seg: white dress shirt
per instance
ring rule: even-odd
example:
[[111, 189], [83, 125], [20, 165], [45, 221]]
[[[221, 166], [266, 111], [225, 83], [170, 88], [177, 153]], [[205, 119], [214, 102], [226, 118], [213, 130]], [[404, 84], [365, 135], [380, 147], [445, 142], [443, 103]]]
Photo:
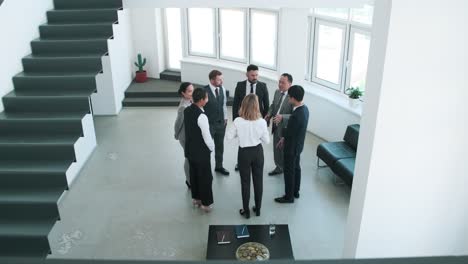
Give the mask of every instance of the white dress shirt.
[[[224, 103], [223, 101], [223, 105], [224, 119], [225, 120], [229, 119], [227, 117], [227, 103], [226, 105], [227, 101], [226, 90], [223, 86]], [[209, 85], [212, 92], [215, 97], [216, 97], [216, 88], [218, 88], [214, 86], [210, 83]]]
[[234, 119], [233, 125], [228, 130], [226, 135], [227, 139], [239, 138], [239, 146], [242, 148], [247, 147], [251, 147], [256, 146], [262, 143], [265, 144], [269, 144], [270, 140], [270, 136], [268, 130], [266, 121], [262, 118], [253, 121], [247, 120], [241, 117]]
[[[251, 88], [251, 84], [247, 79], [246, 81], [246, 96], [250, 94], [251, 92], [250, 93]], [[257, 82], [253, 84], [253, 93], [256, 94], [256, 90]]]
[[[214, 142], [211, 136], [210, 131], [208, 119], [206, 115], [207, 114], [200, 114], [197, 120], [197, 123], [201, 130], [204, 141], [207, 146], [211, 152], [213, 152], [215, 147]], [[204, 111], [202, 108], [201, 110], [204, 112]]]
[[288, 93], [286, 90], [282, 96], [281, 101], [281, 102], [278, 108], [277, 114], [279, 114], [280, 111], [284, 102], [288, 96], [287, 97]]

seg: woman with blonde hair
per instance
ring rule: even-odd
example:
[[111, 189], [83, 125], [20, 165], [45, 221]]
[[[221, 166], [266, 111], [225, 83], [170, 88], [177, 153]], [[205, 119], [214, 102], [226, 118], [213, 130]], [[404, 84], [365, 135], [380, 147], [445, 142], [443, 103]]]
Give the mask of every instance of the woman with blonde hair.
[[239, 143], [238, 156], [238, 163], [241, 181], [243, 208], [238, 212], [246, 218], [250, 218], [249, 202], [250, 198], [250, 174], [253, 180], [255, 205], [252, 210], [260, 217], [260, 212], [262, 199], [263, 185], [263, 177], [264, 157], [262, 143], [266, 144], [270, 143], [270, 139], [266, 121], [262, 118], [259, 107], [258, 97], [254, 94], [248, 94], [243, 100], [239, 112], [239, 116], [234, 120], [233, 125], [228, 131], [227, 136], [228, 139], [238, 138]]

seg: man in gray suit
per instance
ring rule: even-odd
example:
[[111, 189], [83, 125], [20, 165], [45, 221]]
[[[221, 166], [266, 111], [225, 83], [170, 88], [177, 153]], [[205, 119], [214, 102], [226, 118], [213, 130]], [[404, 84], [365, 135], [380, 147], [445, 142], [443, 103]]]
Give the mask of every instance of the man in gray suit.
[[291, 75], [287, 73], [283, 73], [279, 80], [278, 87], [279, 89], [275, 91], [273, 102], [269, 108], [268, 113], [265, 117], [265, 119], [268, 123], [272, 118], [272, 126], [274, 155], [274, 159], [276, 167], [268, 173], [270, 176], [279, 174], [283, 173], [284, 155], [282, 149], [278, 148], [278, 143], [283, 135], [283, 130], [287, 125], [288, 120], [293, 110], [293, 106], [289, 103], [288, 98], [288, 90], [292, 85], [293, 79]]

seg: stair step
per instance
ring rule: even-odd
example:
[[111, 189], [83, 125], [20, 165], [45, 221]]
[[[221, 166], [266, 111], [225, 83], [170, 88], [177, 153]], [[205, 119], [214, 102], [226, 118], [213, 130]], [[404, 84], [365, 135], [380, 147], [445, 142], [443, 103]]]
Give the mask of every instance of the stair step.
[[47, 12], [48, 24], [62, 24], [93, 23], [108, 22], [112, 23], [118, 20], [117, 8], [111, 8], [109, 9], [103, 8], [101, 9], [72, 9], [52, 10]]
[[32, 53], [35, 55], [69, 55], [96, 55], [101, 56], [105, 54], [108, 50], [107, 42], [109, 38], [98, 38], [94, 39], [78, 39], [66, 40], [36, 39], [31, 42]]
[[[39, 158], [42, 160], [64, 160], [72, 162], [76, 159], [74, 145], [78, 137], [70, 135], [57, 137], [44, 135], [45, 136], [36, 136], [22, 137], [16, 136], [0, 137], [0, 159], [5, 161], [12, 160], [35, 160]], [[3, 185], [2, 179], [0, 176], [0, 181]]]
[[162, 98], [154, 97], [149, 97], [147, 98], [125, 98], [123, 101], [123, 106], [129, 107], [148, 106], [178, 106], [180, 102], [180, 98], [176, 97], [160, 97]]
[[122, 0], [68, 0], [54, 0], [54, 3], [55, 9], [89, 9], [94, 8], [92, 9], [107, 8], [118, 8], [122, 7]]
[[181, 73], [179, 72], [167, 70], [161, 73], [160, 74], [160, 79], [165, 80], [175, 81], [180, 82], [181, 80]]
[[168, 91], [128, 91], [128, 89], [125, 93], [125, 97], [128, 98], [159, 98], [157, 97], [164, 98], [178, 98], [180, 103], [181, 98], [180, 98], [178, 92], [176, 91], [172, 92]]
[[60, 219], [57, 201], [65, 190], [61, 189], [56, 189], [52, 189], [40, 191], [36, 190], [2, 190], [0, 194], [0, 212], [2, 212], [2, 220], [8, 220], [6, 221], [17, 220], [19, 221], [24, 220], [40, 220], [53, 218]]
[[61, 91], [65, 92], [68, 91], [75, 91], [92, 92], [96, 90], [96, 73], [69, 74], [63, 73], [28, 73], [22, 72], [13, 77], [13, 83], [16, 91], [19, 92], [39, 91], [46, 90], [52, 92], [58, 92], [59, 95]]
[[93, 24], [46, 24], [39, 26], [40, 35], [42, 39], [72, 39], [95, 38], [110, 38], [113, 34], [113, 30], [112, 23], [95, 23]]
[[81, 56], [67, 57], [47, 56], [29, 55], [22, 59], [24, 71], [27, 72], [45, 73], [50, 72], [92, 72], [96, 73], [96, 74], [102, 70], [101, 56], [93, 56], [85, 57]]
[[8, 113], [2, 112], [0, 115], [0, 136], [7, 135], [32, 135], [30, 134], [43, 135], [68, 134], [74, 133], [77, 135], [83, 135], [82, 123], [81, 123], [85, 113]]
[[72, 112], [77, 112], [90, 113], [90, 109], [89, 94], [77, 95], [65, 95], [61, 96], [45, 95], [34, 95], [30, 93], [24, 93], [12, 91], [3, 97], [3, 101], [5, 112], [10, 113], [44, 112], [51, 113], [55, 112], [59, 113]]
[[29, 220], [17, 221], [12, 221], [0, 220], [0, 255], [5, 256], [41, 256], [45, 257], [48, 253], [50, 249], [48, 239], [48, 235], [54, 226], [57, 220], [54, 216], [48, 219], [42, 219], [33, 221]]

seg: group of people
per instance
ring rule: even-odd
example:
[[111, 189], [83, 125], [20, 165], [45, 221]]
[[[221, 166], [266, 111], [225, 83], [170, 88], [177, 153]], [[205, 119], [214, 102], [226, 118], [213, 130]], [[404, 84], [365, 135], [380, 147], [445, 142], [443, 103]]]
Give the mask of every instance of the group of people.
[[252, 179], [254, 191], [254, 205], [252, 209], [256, 215], [260, 216], [263, 192], [263, 179], [264, 157], [262, 144], [270, 144], [270, 133], [267, 129], [271, 122], [273, 138], [273, 145], [275, 168], [267, 174], [271, 175], [284, 174], [285, 190], [284, 195], [273, 199], [279, 203], [293, 203], [299, 196], [301, 178], [300, 155], [303, 149], [309, 115], [308, 108], [303, 104], [304, 90], [300, 85], [292, 85], [293, 77], [287, 73], [281, 74], [271, 105], [269, 101], [268, 89], [265, 83], [258, 81], [258, 67], [254, 65], [248, 65], [246, 74], [247, 80], [238, 82], [235, 89], [234, 100], [232, 109], [233, 119], [232, 125], [227, 128], [228, 121], [226, 104], [227, 100], [226, 91], [223, 86], [223, 77], [221, 72], [213, 69], [209, 74], [209, 84], [202, 88], [195, 88], [191, 83], [185, 82], [180, 85], [179, 92], [182, 98], [178, 110], [177, 118], [174, 127], [175, 138], [179, 141], [184, 150], [185, 158], [184, 168], [186, 177], [185, 183], [191, 191], [193, 204], [207, 212], [211, 211], [214, 202], [212, 188], [211, 152], [215, 152], [215, 172], [225, 175], [231, 174], [223, 166], [224, 141], [225, 137], [229, 140], [237, 138], [239, 147], [235, 169], [239, 171], [241, 183], [242, 206], [239, 213], [246, 218], [250, 218], [250, 183]]

